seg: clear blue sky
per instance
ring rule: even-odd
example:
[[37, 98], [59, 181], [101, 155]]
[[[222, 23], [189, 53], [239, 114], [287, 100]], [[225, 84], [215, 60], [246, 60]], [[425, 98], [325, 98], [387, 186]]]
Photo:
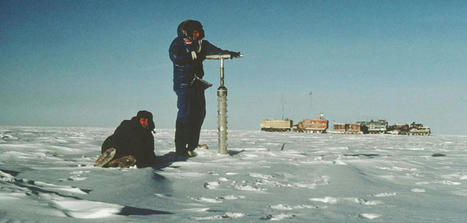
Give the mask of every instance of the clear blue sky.
[[[154, 112], [157, 128], [174, 128], [176, 115], [176, 98], [172, 88], [172, 65], [168, 55], [168, 47], [175, 36], [177, 25], [185, 19], [196, 19], [204, 24], [207, 40], [224, 49], [241, 51], [245, 58], [226, 61], [226, 85], [229, 90], [228, 101], [229, 129], [258, 129], [261, 119], [287, 117], [297, 122], [304, 118], [312, 118], [323, 112], [331, 122], [354, 122], [359, 120], [385, 118], [391, 123], [421, 122], [431, 127], [435, 134], [467, 134], [467, 28], [467, 1], [209, 1], [85, 1], [1, 0], [0, 6], [0, 125], [80, 126], [102, 126], [115, 127], [123, 120], [135, 115], [138, 110], [145, 109]], [[219, 65], [217, 61], [205, 61], [206, 79], [216, 85], [207, 91], [207, 117], [203, 128], [216, 129], [216, 89], [219, 82]]]

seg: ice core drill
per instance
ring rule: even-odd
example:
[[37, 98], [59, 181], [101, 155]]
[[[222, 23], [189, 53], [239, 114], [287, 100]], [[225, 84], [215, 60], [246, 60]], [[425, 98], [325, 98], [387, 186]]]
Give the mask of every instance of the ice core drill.
[[[227, 154], [227, 89], [224, 85], [224, 59], [231, 59], [231, 55], [227, 54], [221, 55], [206, 55], [206, 59], [220, 59], [220, 85], [217, 90], [218, 102], [218, 153]], [[242, 57], [242, 55], [239, 56]]]

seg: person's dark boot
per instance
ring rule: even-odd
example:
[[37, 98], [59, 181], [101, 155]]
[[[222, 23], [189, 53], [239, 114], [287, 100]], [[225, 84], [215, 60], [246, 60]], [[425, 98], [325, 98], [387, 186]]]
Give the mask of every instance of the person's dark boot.
[[118, 159], [113, 160], [107, 164], [109, 166], [107, 167], [112, 167], [127, 168], [131, 167], [135, 165], [136, 165], [136, 159], [131, 155], [127, 155], [129, 156], [125, 156]]
[[105, 151], [95, 162], [94, 166], [100, 167], [104, 167], [111, 161], [112, 161], [116, 153], [116, 149], [114, 148], [110, 148], [106, 150]]
[[192, 150], [188, 150], [187, 152], [187, 156], [190, 158], [195, 157], [197, 154]]

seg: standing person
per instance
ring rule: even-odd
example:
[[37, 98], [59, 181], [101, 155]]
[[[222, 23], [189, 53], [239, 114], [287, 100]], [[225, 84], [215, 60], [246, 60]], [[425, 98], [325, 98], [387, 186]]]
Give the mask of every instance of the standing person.
[[130, 120], [124, 120], [116, 129], [113, 135], [109, 136], [104, 142], [101, 148], [101, 153], [103, 154], [96, 162], [96, 166], [107, 167], [128, 167], [128, 164], [136, 164], [138, 168], [150, 166], [155, 163], [156, 159], [154, 152], [154, 137], [151, 132], [154, 130], [155, 126], [153, 120], [153, 116], [151, 112], [142, 110], [138, 112], [137, 115]]
[[178, 36], [172, 41], [169, 50], [169, 56], [173, 63], [173, 88], [177, 96], [177, 106], [178, 110], [176, 123], [175, 144], [177, 154], [191, 157], [194, 155], [193, 151], [199, 144], [200, 131], [206, 114], [204, 90], [209, 86], [201, 84], [197, 80], [203, 78], [204, 74], [203, 65], [203, 61], [207, 55], [211, 55], [230, 54], [232, 58], [240, 56], [240, 52], [234, 52], [221, 49], [204, 40], [204, 32], [202, 24], [198, 21], [192, 20], [186, 20], [179, 24], [177, 31]]

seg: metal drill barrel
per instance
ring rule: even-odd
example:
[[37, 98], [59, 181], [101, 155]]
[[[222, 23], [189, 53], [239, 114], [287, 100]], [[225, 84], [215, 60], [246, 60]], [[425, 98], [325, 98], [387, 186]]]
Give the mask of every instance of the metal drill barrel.
[[218, 99], [218, 152], [222, 154], [227, 154], [227, 90], [224, 86], [220, 86], [217, 91]]
[[224, 58], [221, 58], [220, 61], [220, 87], [224, 87]]
[[227, 154], [227, 89], [224, 85], [224, 59], [229, 59], [232, 57], [228, 54], [223, 55], [206, 55], [206, 59], [220, 59], [220, 85], [217, 90], [218, 102], [218, 152], [222, 154]]

